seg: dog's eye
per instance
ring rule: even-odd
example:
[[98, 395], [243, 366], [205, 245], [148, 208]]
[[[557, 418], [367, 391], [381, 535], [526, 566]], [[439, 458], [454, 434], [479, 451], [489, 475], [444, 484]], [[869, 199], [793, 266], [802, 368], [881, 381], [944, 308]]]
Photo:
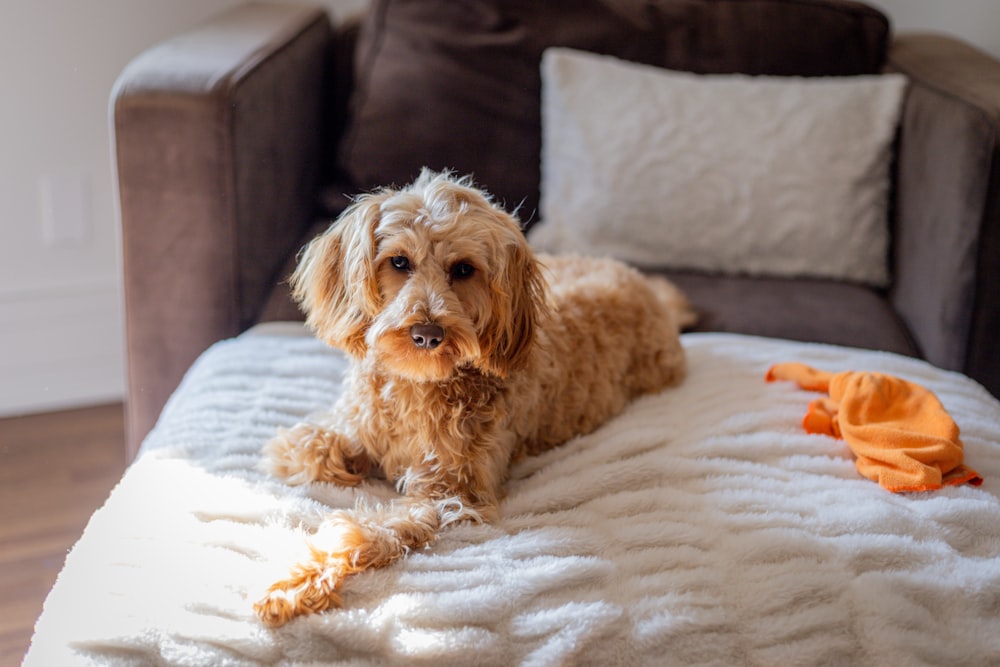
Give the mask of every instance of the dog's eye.
[[459, 262], [452, 266], [450, 272], [452, 279], [459, 280], [470, 278], [475, 273], [475, 268], [470, 264], [463, 262]]
[[410, 263], [409, 259], [405, 256], [395, 256], [391, 257], [389, 261], [393, 268], [400, 271], [410, 271]]

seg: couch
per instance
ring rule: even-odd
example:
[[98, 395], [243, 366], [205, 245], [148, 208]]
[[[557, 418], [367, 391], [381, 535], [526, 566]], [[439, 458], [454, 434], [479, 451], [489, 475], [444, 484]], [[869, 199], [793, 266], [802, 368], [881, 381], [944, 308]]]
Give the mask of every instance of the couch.
[[448, 2], [377, 0], [365, 15], [336, 22], [320, 7], [249, 3], [150, 49], [129, 64], [115, 86], [111, 105], [122, 231], [128, 383], [128, 452], [134, 454], [189, 365], [212, 342], [236, 335], [261, 321], [301, 319], [283, 284], [297, 250], [346, 205], [350, 194], [409, 181], [422, 166], [468, 173], [522, 219], [527, 231], [540, 221], [540, 62], [543, 49], [557, 44], [684, 72], [808, 77], [901, 72], [909, 83], [893, 142], [887, 215], [889, 280], [879, 285], [812, 276], [756, 275], [652, 265], [684, 288], [702, 316], [696, 329], [838, 344], [910, 355], [965, 374], [1000, 395], [1000, 356], [994, 349], [1000, 322], [1000, 172], [997, 132], [1000, 121], [1000, 63], [953, 37], [930, 34], [893, 35], [887, 17], [863, 3], [835, 0], [682, 0], [654, 2]]
[[[829, 0], [498, 1], [377, 0], [361, 20], [334, 27], [321, 9], [248, 4], [145, 54], [126, 70], [115, 92], [115, 127], [125, 252], [131, 445], [140, 451], [69, 554], [37, 622], [25, 665], [550, 665], [997, 664], [1000, 653], [1000, 404], [988, 333], [996, 316], [996, 61], [945, 37], [890, 37], [885, 17], [865, 5]], [[700, 330], [681, 334], [689, 371], [681, 385], [636, 400], [597, 430], [511, 464], [497, 521], [449, 525], [428, 547], [344, 582], [342, 606], [269, 628], [253, 612], [253, 602], [313, 549], [332, 509], [390, 504], [399, 494], [387, 480], [372, 478], [353, 488], [320, 482], [292, 486], [261, 470], [262, 446], [277, 431], [330, 406], [344, 389], [349, 359], [310, 334], [283, 284], [298, 247], [343, 206], [346, 193], [407, 181], [423, 165], [472, 173], [503, 204], [517, 210], [534, 245], [631, 255], [644, 270], [663, 272], [685, 288], [701, 314]], [[933, 392], [905, 405], [930, 407], [948, 442], [908, 434], [899, 420], [887, 425], [889, 453], [803, 427], [834, 407], [822, 394], [780, 379], [782, 362], [795, 362], [889, 388], [910, 381]], [[934, 458], [911, 466], [922, 453], [941, 450], [964, 460], [961, 477]], [[888, 479], [916, 470], [922, 483], [897, 486]], [[828, 218], [825, 202], [848, 217]], [[933, 407], [935, 397], [959, 431]]]
[[[904, 355], [728, 333], [684, 333], [689, 375], [681, 386], [638, 400], [603, 428], [512, 466], [499, 519], [491, 525], [455, 524], [426, 549], [344, 582], [342, 608], [297, 618], [280, 628], [267, 628], [253, 612], [253, 602], [307, 552], [307, 540], [331, 509], [391, 500], [395, 493], [385, 480], [371, 480], [354, 489], [321, 482], [292, 487], [258, 469], [263, 441], [336, 399], [347, 368], [345, 357], [315, 338], [298, 322], [270, 322], [211, 346], [190, 369], [132, 464], [72, 548], [38, 619], [25, 667], [85, 665], [247, 665], [602, 665], [993, 665], [1000, 652], [1000, 403], [969, 378]], [[861, 475], [843, 441], [804, 432], [800, 424], [814, 393], [763, 380], [769, 365], [790, 359], [831, 371], [862, 369], [906, 378], [933, 391], [961, 427], [965, 460], [985, 481], [920, 493], [893, 494]]]

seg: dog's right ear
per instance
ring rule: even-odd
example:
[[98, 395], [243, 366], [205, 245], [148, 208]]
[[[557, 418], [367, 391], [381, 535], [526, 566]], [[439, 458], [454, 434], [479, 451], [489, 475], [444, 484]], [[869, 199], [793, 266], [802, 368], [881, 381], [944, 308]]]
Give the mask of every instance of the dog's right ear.
[[297, 266], [290, 279], [293, 296], [307, 316], [307, 322], [320, 339], [356, 357], [363, 357], [367, 351], [365, 337], [369, 326], [381, 307], [381, 298], [375, 274], [374, 259], [376, 243], [375, 230], [379, 222], [382, 202], [385, 196], [367, 194], [350, 207], [322, 234], [311, 241], [300, 253]]

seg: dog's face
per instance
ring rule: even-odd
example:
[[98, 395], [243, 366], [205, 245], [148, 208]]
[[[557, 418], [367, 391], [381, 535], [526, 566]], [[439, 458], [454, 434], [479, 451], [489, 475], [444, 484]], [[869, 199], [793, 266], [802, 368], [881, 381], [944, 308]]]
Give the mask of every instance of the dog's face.
[[293, 293], [307, 314], [307, 320], [322, 340], [359, 358], [372, 355], [385, 372], [417, 381], [441, 381], [451, 376], [457, 367], [468, 366], [502, 377], [523, 365], [534, 339], [534, 329], [546, 302], [544, 285], [534, 257], [516, 221], [465, 181], [425, 171], [414, 184], [401, 190], [385, 190], [360, 198], [325, 233], [306, 246], [292, 279]]

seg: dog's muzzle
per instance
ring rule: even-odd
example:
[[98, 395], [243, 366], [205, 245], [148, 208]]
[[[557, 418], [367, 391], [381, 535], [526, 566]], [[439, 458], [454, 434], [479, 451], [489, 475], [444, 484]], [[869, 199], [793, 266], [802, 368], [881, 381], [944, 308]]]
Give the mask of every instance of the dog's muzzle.
[[438, 347], [443, 341], [445, 337], [445, 331], [441, 326], [434, 324], [417, 324], [410, 327], [409, 332], [414, 345], [420, 349], [432, 350]]

